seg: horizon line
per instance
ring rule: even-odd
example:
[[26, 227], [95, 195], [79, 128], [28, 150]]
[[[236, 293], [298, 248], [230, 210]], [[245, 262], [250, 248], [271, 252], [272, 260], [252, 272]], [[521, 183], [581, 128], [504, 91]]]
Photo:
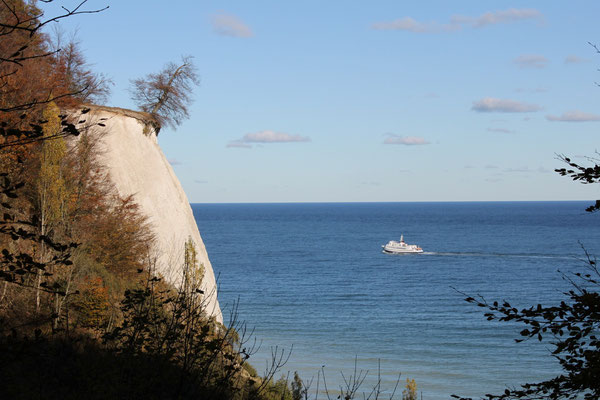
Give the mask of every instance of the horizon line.
[[539, 203], [562, 202], [593, 202], [597, 199], [590, 199], [584, 200], [580, 199], [578, 200], [431, 200], [409, 201], [257, 201], [221, 202], [190, 202], [190, 204], [383, 204], [406, 203]]

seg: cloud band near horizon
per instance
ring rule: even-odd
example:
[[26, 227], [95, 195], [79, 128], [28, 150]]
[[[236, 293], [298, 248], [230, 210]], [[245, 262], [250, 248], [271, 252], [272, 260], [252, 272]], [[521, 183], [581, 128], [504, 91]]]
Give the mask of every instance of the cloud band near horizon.
[[461, 29], [466, 26], [474, 28], [479, 28], [491, 25], [511, 23], [524, 20], [539, 19], [543, 18], [541, 12], [535, 9], [521, 9], [509, 8], [511, 9], [487, 12], [478, 16], [453, 15], [448, 23], [428, 22], [420, 22], [408, 16], [390, 21], [373, 23], [371, 27], [376, 30], [390, 30], [407, 31], [415, 33], [435, 33], [456, 31]]
[[525, 103], [508, 99], [501, 99], [488, 97], [480, 100], [474, 101], [471, 110], [478, 112], [490, 112], [513, 113], [521, 113], [534, 112], [542, 110], [542, 107], [534, 104]]
[[270, 130], [266, 130], [255, 133], [250, 133], [243, 136], [242, 138], [229, 142], [226, 147], [252, 148], [252, 144], [261, 143], [259, 144], [278, 143], [310, 142], [312, 140], [308, 137], [299, 135], [294, 135], [281, 132], [277, 132]]
[[388, 134], [388, 137], [384, 140], [384, 144], [407, 145], [407, 146], [422, 145], [426, 145], [431, 143], [425, 139], [420, 137], [410, 136], [401, 136], [393, 134]]
[[585, 112], [577, 110], [573, 111], [564, 112], [561, 116], [550, 115], [546, 115], [546, 119], [550, 121], [571, 122], [585, 122], [600, 121], [600, 115]]

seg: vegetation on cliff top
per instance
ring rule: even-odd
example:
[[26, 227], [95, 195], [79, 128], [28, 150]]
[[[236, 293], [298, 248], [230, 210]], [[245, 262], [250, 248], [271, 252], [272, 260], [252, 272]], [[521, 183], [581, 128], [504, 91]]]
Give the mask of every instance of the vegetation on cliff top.
[[175, 128], [189, 117], [188, 107], [192, 100], [191, 95], [194, 87], [200, 84], [192, 56], [182, 57], [181, 63], [167, 63], [160, 72], [149, 74], [143, 78], [139, 78], [131, 81], [131, 97], [141, 110], [150, 114], [157, 120], [157, 132], [163, 126], [168, 126]]

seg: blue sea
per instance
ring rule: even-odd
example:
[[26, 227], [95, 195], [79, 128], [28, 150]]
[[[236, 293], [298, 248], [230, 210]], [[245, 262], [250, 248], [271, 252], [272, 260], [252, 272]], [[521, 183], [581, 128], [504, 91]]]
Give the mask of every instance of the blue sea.
[[[550, 355], [550, 344], [531, 340], [518, 344], [514, 341], [524, 327], [511, 323], [486, 321], [482, 309], [464, 301], [465, 295], [480, 295], [489, 300], [507, 300], [517, 307], [537, 304], [550, 305], [565, 299], [563, 292], [569, 287], [557, 270], [567, 273], [582, 268], [585, 249], [592, 254], [600, 254], [600, 214], [585, 213], [588, 202], [444, 202], [438, 203], [309, 203], [287, 204], [192, 204], [193, 211], [218, 280], [218, 295], [226, 319], [237, 302], [240, 320], [246, 321], [261, 349], [249, 360], [261, 373], [274, 348], [292, 350], [291, 358], [277, 377], [297, 370], [306, 383], [312, 379], [311, 392], [323, 390], [322, 371], [331, 395], [356, 368], [368, 373], [360, 391], [368, 394], [380, 376], [383, 389], [391, 392], [400, 373], [402, 379], [397, 395], [401, 392], [407, 378], [415, 379], [424, 399], [447, 399], [453, 394], [478, 397], [490, 393], [501, 393], [506, 388], [553, 377], [561, 368]], [[406, 243], [422, 246], [425, 254], [391, 255], [382, 253], [381, 246], [391, 239], [398, 240], [403, 233]]]

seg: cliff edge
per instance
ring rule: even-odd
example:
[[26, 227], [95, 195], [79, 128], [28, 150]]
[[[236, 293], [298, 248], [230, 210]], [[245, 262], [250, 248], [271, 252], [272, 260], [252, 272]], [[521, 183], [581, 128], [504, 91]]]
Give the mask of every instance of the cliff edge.
[[186, 195], [170, 164], [167, 160], [157, 142], [156, 123], [149, 114], [124, 109], [98, 106], [85, 106], [90, 108], [87, 118], [86, 126], [100, 121], [105, 127], [91, 127], [88, 131], [92, 138], [99, 141], [99, 162], [106, 167], [111, 180], [119, 194], [124, 197], [132, 195], [142, 211], [148, 218], [156, 238], [156, 270], [169, 282], [176, 285], [181, 281], [185, 242], [191, 237], [195, 244], [199, 263], [203, 264], [205, 270], [202, 286], [207, 314], [215, 317], [218, 322], [223, 323], [222, 315], [218, 301], [215, 276]]

